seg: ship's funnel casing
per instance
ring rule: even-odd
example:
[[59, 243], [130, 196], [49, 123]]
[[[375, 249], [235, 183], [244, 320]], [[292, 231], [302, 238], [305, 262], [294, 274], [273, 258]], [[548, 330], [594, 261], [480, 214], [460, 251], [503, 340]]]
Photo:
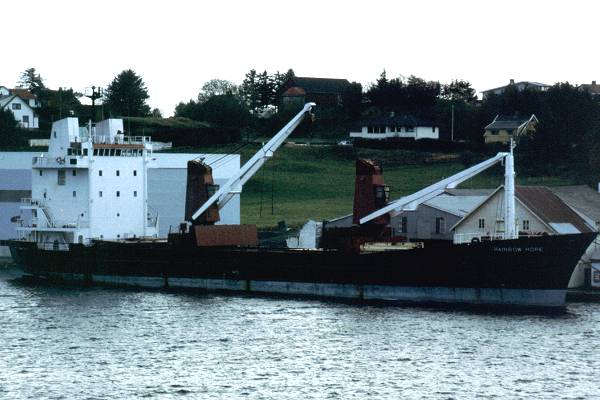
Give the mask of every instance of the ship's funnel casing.
[[192, 216], [214, 193], [216, 189], [212, 174], [212, 168], [203, 162], [195, 160], [190, 160], [187, 165], [187, 179], [186, 192], [185, 215], [185, 220], [190, 222], [194, 225], [211, 225], [220, 220], [218, 204], [216, 203], [211, 206], [195, 220], [192, 220]]
[[[354, 197], [353, 220], [353, 224], [359, 225], [361, 218], [385, 206], [389, 199], [389, 187], [384, 184], [383, 173], [383, 169], [372, 161], [365, 159], [358, 159], [356, 163], [355, 193]], [[385, 214], [373, 220], [371, 224], [382, 225], [388, 225], [390, 221], [389, 214]]]

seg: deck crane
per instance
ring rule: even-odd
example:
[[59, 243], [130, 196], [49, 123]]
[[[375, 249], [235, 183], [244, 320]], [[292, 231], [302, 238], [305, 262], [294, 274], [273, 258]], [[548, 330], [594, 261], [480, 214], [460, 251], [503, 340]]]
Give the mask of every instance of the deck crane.
[[513, 149], [515, 147], [511, 139], [509, 152], [500, 152], [495, 156], [425, 188], [414, 193], [391, 202], [385, 206], [367, 215], [360, 219], [360, 225], [365, 224], [383, 215], [388, 213], [392, 216], [398, 215], [404, 211], [415, 210], [418, 205], [431, 199], [442, 193], [447, 189], [454, 188], [461, 183], [486, 170], [499, 162], [504, 161], [505, 170], [504, 197], [504, 215], [505, 227], [504, 239], [513, 239], [518, 238], [518, 232], [515, 217], [515, 188], [514, 177], [515, 175]]
[[293, 118], [250, 159], [241, 167], [239, 171], [235, 174], [210, 197], [192, 216], [192, 220], [196, 220], [199, 217], [211, 206], [217, 203], [220, 210], [236, 194], [240, 194], [244, 184], [250, 179], [284, 142], [303, 120], [307, 113], [310, 113], [316, 104], [311, 102], [305, 104], [302, 110]]

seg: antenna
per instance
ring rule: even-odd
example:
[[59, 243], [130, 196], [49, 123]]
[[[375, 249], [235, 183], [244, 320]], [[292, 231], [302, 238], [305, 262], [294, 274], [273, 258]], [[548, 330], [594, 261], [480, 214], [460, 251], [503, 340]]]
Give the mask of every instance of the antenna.
[[103, 89], [100, 87], [92, 86], [87, 88], [86, 87], [84, 96], [90, 98], [92, 102], [92, 122], [95, 118], [95, 100], [102, 97], [103, 95]]

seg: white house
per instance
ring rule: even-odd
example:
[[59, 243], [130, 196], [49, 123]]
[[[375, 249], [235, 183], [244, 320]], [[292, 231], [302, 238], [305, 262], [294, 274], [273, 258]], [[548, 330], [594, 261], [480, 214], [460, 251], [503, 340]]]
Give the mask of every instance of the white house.
[[390, 140], [406, 138], [415, 140], [426, 139], [439, 139], [439, 127], [432, 123], [408, 115], [396, 116], [393, 113], [388, 116], [372, 118], [361, 121], [358, 127], [354, 128], [349, 134], [350, 138], [372, 140]]
[[[564, 202], [547, 187], [539, 186], [516, 186], [515, 190], [516, 218], [519, 232], [526, 235], [547, 233], [552, 234], [560, 234], [592, 232], [596, 230], [595, 226]], [[503, 207], [504, 187], [500, 186], [484, 201], [451, 228], [454, 232], [454, 241], [459, 243], [471, 241], [474, 237], [481, 240], [503, 235], [504, 231]]]
[[[591, 219], [580, 211], [567, 204], [562, 198], [566, 192], [568, 198], [573, 191], [569, 189], [560, 197], [549, 188], [538, 186], [516, 186], [515, 191], [516, 220], [520, 235], [559, 234], [597, 232], [596, 222]], [[502, 209], [504, 190], [502, 186], [497, 189], [484, 201], [451, 228], [454, 232], [454, 242], [459, 243], [474, 240], [484, 240], [498, 236], [502, 236], [504, 232], [504, 223]], [[582, 287], [585, 282], [585, 275], [591, 273], [590, 267], [594, 268], [594, 257], [598, 257], [598, 247], [597, 243], [592, 243], [573, 272], [568, 287]]]
[[34, 108], [38, 107], [39, 103], [35, 95], [24, 89], [9, 89], [4, 86], [0, 86], [0, 109], [4, 110], [6, 109], [10, 110], [13, 114], [20, 127], [28, 129], [35, 129], [39, 128], [39, 121], [38, 117], [35, 113]]

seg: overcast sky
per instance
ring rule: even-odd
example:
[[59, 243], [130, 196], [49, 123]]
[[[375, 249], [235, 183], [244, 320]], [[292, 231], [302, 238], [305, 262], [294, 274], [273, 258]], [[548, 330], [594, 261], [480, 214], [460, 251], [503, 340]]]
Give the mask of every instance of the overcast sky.
[[356, 1], [305, 0], [301, 1], [136, 1], [30, 0], [26, 2], [3, 1], [0, 10], [3, 37], [0, 67], [0, 85], [14, 86], [24, 68], [36, 67], [50, 88], [67, 87], [80, 91], [91, 85], [106, 86], [122, 69], [133, 68], [144, 80], [150, 92], [149, 106], [160, 108], [166, 116], [171, 115], [176, 104], [195, 97], [204, 82], [215, 77], [240, 83], [251, 68], [273, 72], [293, 68], [297, 76], [346, 78], [367, 85], [385, 68], [389, 77], [416, 75], [425, 79], [446, 82], [456, 78], [469, 80], [478, 91], [506, 84], [510, 78], [551, 83], [558, 81], [585, 83], [600, 79], [599, 22], [600, 3], [593, 1], [497, 1], [435, 0], [387, 1], [368, 0]]

